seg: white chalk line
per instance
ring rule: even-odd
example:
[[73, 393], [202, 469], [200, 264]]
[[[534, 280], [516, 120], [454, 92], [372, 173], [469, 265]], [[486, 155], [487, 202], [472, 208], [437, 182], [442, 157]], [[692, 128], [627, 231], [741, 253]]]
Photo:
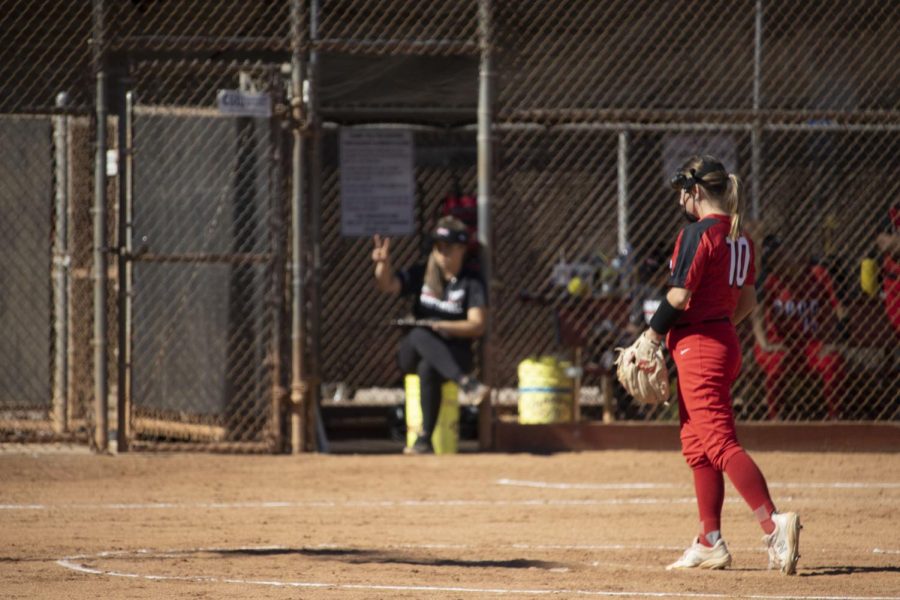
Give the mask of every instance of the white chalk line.
[[[695, 497], [660, 498], [656, 497], [636, 497], [630, 498], [586, 499], [577, 500], [551, 499], [497, 500], [425, 500], [337, 501], [262, 501], [177, 503], [173, 502], [131, 503], [67, 503], [53, 504], [31, 503], [12, 503], [0, 504], [0, 510], [98, 509], [103, 510], [154, 510], [194, 508], [199, 509], [222, 509], [325, 508], [345, 507], [354, 508], [441, 507], [516, 506], [576, 506], [678, 504], [693, 503]], [[619, 483], [571, 483], [536, 481], [502, 478], [495, 481], [496, 485], [559, 490], [628, 490], [693, 489], [688, 486], [679, 484], [647, 482]], [[773, 488], [808, 489], [900, 489], [900, 483], [856, 482], [827, 482], [811, 483], [789, 482], [773, 482], [768, 485]], [[787, 501], [796, 500], [790, 496], [779, 499]], [[740, 502], [733, 498], [727, 498], [725, 502]]]
[[780, 488], [803, 489], [900, 489], [900, 483], [892, 482], [794, 482], [771, 482], [767, 484], [771, 487]]
[[[216, 583], [311, 589], [331, 589], [344, 590], [491, 594], [504, 595], [513, 594], [535, 596], [568, 594], [582, 596], [609, 597], [671, 597], [734, 598], [735, 593], [687, 593], [667, 591], [622, 591], [575, 589], [540, 589], [489, 587], [390, 585], [364, 584], [347, 584], [328, 582], [302, 581], [285, 581], [229, 578], [201, 575], [180, 576], [144, 574], [107, 570], [90, 567], [83, 563], [84, 559], [118, 557], [130, 554], [151, 554], [147, 549], [135, 552], [120, 551], [112, 552], [103, 552], [93, 555], [80, 555], [67, 557], [57, 560], [56, 564], [76, 572], [86, 574], [158, 581], [180, 581], [204, 583]], [[754, 594], [741, 594], [740, 597], [765, 600], [900, 600], [900, 596], [845, 596]], [[233, 551], [247, 550], [260, 551], [283, 549], [276, 546], [257, 547], [213, 548], [180, 551], [181, 554], [228, 550]]]
[[[639, 497], [631, 498], [575, 499], [469, 500], [384, 500], [362, 501], [357, 500], [345, 501], [267, 501], [175, 503], [169, 502], [147, 503], [71, 503], [49, 504], [0, 504], [0, 510], [24, 510], [79, 509], [122, 510], [211, 509], [239, 509], [302, 508], [379, 508], [476, 507], [515, 506], [546, 507], [629, 505], [690, 504], [697, 502], [692, 496], [673, 498]], [[727, 498], [725, 502], [740, 502], [734, 498]]]
[[[502, 478], [495, 481], [497, 485], [506, 486], [561, 490], [644, 490], [667, 489], [692, 489], [689, 485], [666, 483], [644, 482], [622, 483], [569, 483], [523, 480]], [[769, 482], [768, 487], [773, 488], [804, 489], [900, 489], [900, 483], [886, 482]]]
[[501, 478], [494, 483], [502, 486], [523, 487], [560, 490], [640, 490], [663, 489], [686, 489], [689, 487], [681, 484], [661, 483], [652, 483], [648, 482], [640, 483], [611, 483], [607, 484], [589, 483], [559, 483]]

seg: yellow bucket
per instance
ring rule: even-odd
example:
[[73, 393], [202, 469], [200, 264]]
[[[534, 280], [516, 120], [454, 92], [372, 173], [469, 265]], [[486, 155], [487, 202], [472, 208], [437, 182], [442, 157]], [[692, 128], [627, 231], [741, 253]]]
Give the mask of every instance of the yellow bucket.
[[[442, 386], [441, 390], [442, 400], [437, 422], [431, 439], [435, 454], [450, 454], [458, 452], [459, 422], [458, 386], [452, 381], [447, 381]], [[405, 405], [407, 432], [407, 447], [411, 447], [422, 429], [422, 417], [419, 376], [409, 373], [405, 378]]]
[[520, 424], [546, 424], [568, 422], [572, 419], [574, 380], [566, 375], [566, 371], [572, 364], [548, 355], [536, 358], [529, 358], [519, 363], [518, 368], [519, 390], [518, 411]]

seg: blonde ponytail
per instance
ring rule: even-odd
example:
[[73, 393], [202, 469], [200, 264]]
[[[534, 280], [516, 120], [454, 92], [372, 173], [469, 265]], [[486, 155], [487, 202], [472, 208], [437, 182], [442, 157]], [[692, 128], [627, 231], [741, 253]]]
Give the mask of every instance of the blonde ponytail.
[[429, 254], [424, 277], [424, 284], [436, 298], [442, 298], [444, 290], [444, 281], [441, 270], [433, 251]]
[[[456, 217], [448, 215], [440, 218], [437, 222], [432, 238], [436, 242], [441, 239], [448, 241], [446, 236], [450, 235], [449, 241], [453, 243], [466, 244], [468, 233], [466, 225]], [[442, 298], [444, 293], [445, 287], [444, 273], [442, 271], [435, 255], [436, 249], [432, 248], [428, 258], [424, 278], [424, 284], [435, 297]], [[462, 234], [463, 237], [455, 236], [449, 234]]]
[[739, 178], [734, 174], [728, 174], [728, 185], [725, 196], [725, 208], [731, 216], [731, 227], [729, 235], [729, 239], [736, 240], [741, 236], [743, 216], [743, 198], [742, 187]]

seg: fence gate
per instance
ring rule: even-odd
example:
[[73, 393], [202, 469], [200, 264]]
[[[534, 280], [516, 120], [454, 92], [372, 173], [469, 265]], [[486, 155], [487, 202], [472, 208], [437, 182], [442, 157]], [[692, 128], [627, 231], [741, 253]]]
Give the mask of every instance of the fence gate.
[[[132, 227], [125, 235], [129, 264], [123, 280], [130, 291], [120, 309], [125, 331], [121, 361], [132, 364], [125, 381], [130, 446], [158, 448], [187, 443], [194, 448], [218, 447], [235, 450], [276, 451], [280, 444], [280, 389], [279, 333], [281, 323], [284, 258], [281, 127], [270, 109], [281, 86], [275, 69], [257, 62], [235, 62], [216, 67], [156, 59], [130, 65], [133, 107], [125, 99], [123, 125], [131, 135], [130, 194], [124, 193], [121, 204], [126, 223], [130, 211]], [[231, 113], [216, 104], [221, 91], [241, 89], [255, 99], [253, 112]]]
[[63, 317], [53, 314], [54, 304], [52, 295], [55, 290], [51, 276], [51, 242], [54, 225], [54, 187], [52, 122], [48, 117], [6, 116], [0, 118], [0, 208], [3, 218], [0, 227], [0, 245], [4, 258], [0, 265], [3, 293], [0, 297], [0, 321], [4, 332], [0, 344], [0, 438], [24, 439], [42, 434], [59, 433], [65, 429], [65, 406], [53, 405], [51, 365], [60, 351], [52, 324], [59, 324]]

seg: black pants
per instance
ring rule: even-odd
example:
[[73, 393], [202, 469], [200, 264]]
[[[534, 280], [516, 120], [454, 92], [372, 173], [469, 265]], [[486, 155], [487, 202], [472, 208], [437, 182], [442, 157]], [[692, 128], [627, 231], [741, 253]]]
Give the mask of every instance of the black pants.
[[403, 374], [418, 374], [420, 381], [420, 395], [423, 420], [423, 436], [430, 439], [437, 422], [441, 401], [441, 386], [446, 381], [460, 382], [463, 377], [472, 367], [472, 353], [470, 345], [464, 341], [449, 341], [429, 329], [415, 328], [401, 341], [398, 353], [398, 362]]

